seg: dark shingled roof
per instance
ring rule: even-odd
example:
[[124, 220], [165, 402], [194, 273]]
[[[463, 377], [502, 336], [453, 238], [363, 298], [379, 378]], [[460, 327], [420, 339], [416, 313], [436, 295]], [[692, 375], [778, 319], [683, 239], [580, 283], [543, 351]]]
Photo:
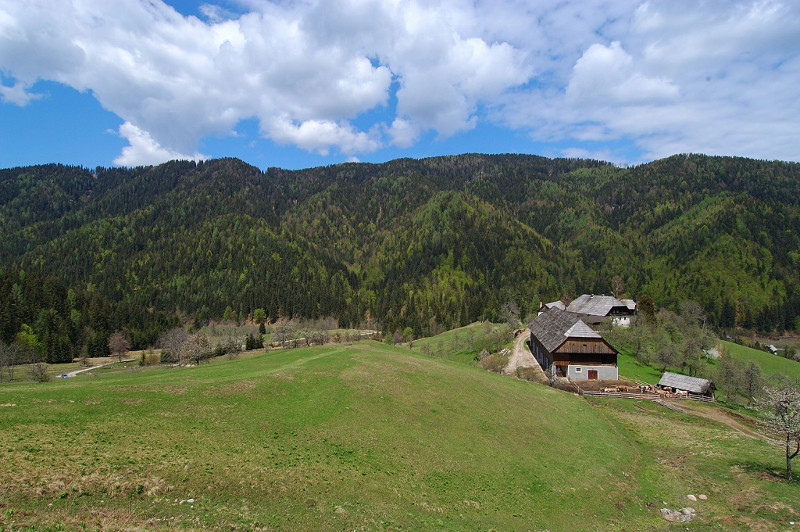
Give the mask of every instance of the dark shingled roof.
[[532, 335], [538, 339], [547, 351], [552, 352], [560, 346], [569, 338], [603, 338], [599, 334], [586, 325], [575, 315], [556, 308], [550, 308], [537, 317], [529, 326]]
[[713, 385], [710, 380], [683, 375], [669, 372], [665, 372], [658, 384], [659, 387], [670, 387], [679, 390], [683, 390], [691, 393], [700, 394], [706, 394], [710, 392]]

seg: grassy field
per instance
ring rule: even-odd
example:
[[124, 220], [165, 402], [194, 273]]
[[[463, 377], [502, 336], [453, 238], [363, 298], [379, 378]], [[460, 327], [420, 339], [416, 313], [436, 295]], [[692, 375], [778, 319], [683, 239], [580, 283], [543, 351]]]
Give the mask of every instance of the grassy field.
[[496, 352], [503, 348], [511, 348], [513, 343], [513, 333], [504, 325], [485, 322], [476, 322], [466, 326], [444, 332], [436, 336], [413, 341], [413, 347], [415, 351], [466, 364], [471, 364], [483, 348], [490, 352]]
[[[23, 383], [0, 386], [0, 446], [4, 462], [0, 475], [0, 527], [49, 529], [183, 529], [423, 530], [653, 530], [670, 529], [658, 512], [664, 503], [673, 509], [692, 504], [703, 521], [688, 525], [694, 530], [760, 527], [764, 530], [782, 530], [799, 510], [800, 484], [780, 480], [781, 450], [736, 432], [727, 426], [676, 413], [645, 401], [587, 400], [564, 392], [491, 373], [450, 360], [418, 354], [417, 349], [367, 342], [273, 352], [186, 368], [129, 370], [114, 369], [43, 384]], [[706, 493], [709, 501], [688, 503], [687, 493]]]
[[760, 366], [763, 373], [766, 377], [782, 374], [787, 376], [796, 384], [800, 383], [800, 362], [794, 361], [759, 350], [743, 346], [732, 342], [722, 341], [725, 351], [735, 360], [747, 363], [752, 360]]
[[620, 348], [617, 360], [620, 378], [633, 380], [653, 384], [657, 384], [661, 378], [662, 374], [658, 367], [640, 364], [633, 355]]

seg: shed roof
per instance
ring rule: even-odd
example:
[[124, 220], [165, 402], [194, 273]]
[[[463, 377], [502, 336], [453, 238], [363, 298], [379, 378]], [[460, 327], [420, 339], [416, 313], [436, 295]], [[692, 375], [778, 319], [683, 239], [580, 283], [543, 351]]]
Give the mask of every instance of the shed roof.
[[548, 351], [552, 352], [560, 346], [569, 338], [589, 338], [602, 339], [601, 335], [587, 326], [578, 316], [556, 308], [550, 308], [537, 317], [529, 326], [532, 335], [536, 337]]
[[665, 372], [658, 384], [661, 387], [669, 387], [698, 394], [705, 394], [709, 392], [713, 386], [712, 382], [707, 379], [698, 378], [670, 372]]

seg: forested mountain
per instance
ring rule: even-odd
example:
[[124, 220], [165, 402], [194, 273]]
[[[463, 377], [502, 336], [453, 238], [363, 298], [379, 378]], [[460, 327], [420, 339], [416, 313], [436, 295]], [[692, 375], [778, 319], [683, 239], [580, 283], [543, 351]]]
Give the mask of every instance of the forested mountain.
[[244, 318], [260, 307], [272, 318], [335, 316], [345, 326], [373, 320], [389, 331], [411, 327], [417, 335], [483, 318], [494, 319], [503, 303], [514, 300], [523, 311], [532, 312], [541, 301], [588, 292], [609, 293], [612, 276], [622, 275], [629, 297], [648, 294], [660, 305], [672, 307], [684, 299], [699, 300], [715, 323], [728, 327], [739, 325], [761, 329], [800, 329], [800, 164], [685, 154], [628, 169], [597, 161], [516, 155], [466, 155], [417, 160], [403, 159], [377, 165], [356, 163], [294, 171], [270, 168], [265, 172], [234, 159], [169, 163], [155, 167], [95, 170], [55, 165], [0, 170], [0, 340], [10, 342], [24, 326], [43, 343], [56, 336], [63, 345], [101, 344], [111, 330], [128, 329], [137, 348], [151, 343], [160, 330], [186, 318], [205, 320], [233, 313]]

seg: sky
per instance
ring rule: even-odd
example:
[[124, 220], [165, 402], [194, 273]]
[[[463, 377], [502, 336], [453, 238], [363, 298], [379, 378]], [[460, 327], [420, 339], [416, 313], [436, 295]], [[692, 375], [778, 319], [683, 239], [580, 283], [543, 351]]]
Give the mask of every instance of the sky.
[[206, 3], [177, 0], [0, 0], [0, 168], [55, 162], [89, 167], [151, 165], [174, 159], [237, 157], [256, 166], [294, 169], [352, 161], [381, 162], [402, 157], [422, 157], [463, 153], [527, 153], [547, 156], [603, 159], [620, 165], [641, 163], [683, 152], [800, 161], [800, 3], [796, 0], [582, 0], [578, 3], [561, 0], [222, 0]]

